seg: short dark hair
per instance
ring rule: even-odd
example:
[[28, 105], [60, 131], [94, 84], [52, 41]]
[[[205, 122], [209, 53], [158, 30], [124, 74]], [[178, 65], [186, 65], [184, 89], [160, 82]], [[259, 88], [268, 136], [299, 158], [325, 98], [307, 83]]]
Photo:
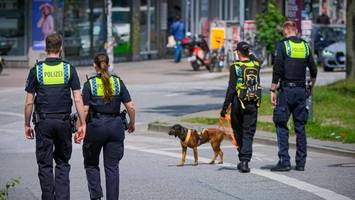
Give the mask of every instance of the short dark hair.
[[62, 46], [63, 41], [62, 36], [58, 33], [55, 33], [48, 35], [45, 40], [46, 46], [45, 48], [47, 53], [59, 53], [60, 50]]

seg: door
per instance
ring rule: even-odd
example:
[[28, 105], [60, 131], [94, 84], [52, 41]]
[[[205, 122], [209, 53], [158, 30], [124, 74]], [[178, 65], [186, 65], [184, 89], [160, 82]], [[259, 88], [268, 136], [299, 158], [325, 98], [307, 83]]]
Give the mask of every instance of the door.
[[152, 54], [156, 54], [158, 53], [157, 48], [157, 32], [158, 34], [157, 27], [157, 4], [156, 0], [142, 0], [141, 3], [140, 10], [141, 18], [140, 22], [141, 32], [141, 50], [140, 54], [143, 55], [147, 55], [149, 58]]

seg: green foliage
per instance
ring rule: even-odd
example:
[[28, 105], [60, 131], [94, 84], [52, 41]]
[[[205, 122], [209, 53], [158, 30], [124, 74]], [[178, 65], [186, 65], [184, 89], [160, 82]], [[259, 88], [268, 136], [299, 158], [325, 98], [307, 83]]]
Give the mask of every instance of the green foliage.
[[[325, 140], [339, 141], [345, 143], [355, 143], [355, 80], [343, 80], [327, 86], [315, 87], [313, 95], [313, 120], [308, 122], [306, 129], [307, 136], [314, 138]], [[259, 115], [266, 116], [272, 115], [272, 107], [270, 101], [270, 95], [265, 95], [259, 110]], [[270, 130], [266, 123], [259, 127], [259, 123], [257, 129], [268, 131]], [[294, 134], [294, 130], [293, 123], [288, 122], [288, 126], [290, 130], [290, 134]], [[269, 123], [270, 128], [274, 123]]]
[[186, 118], [181, 120], [183, 122], [199, 124], [212, 125], [217, 125], [218, 123], [218, 118], [206, 117], [194, 117], [190, 118]]
[[283, 16], [281, 12], [277, 7], [275, 0], [269, 0], [268, 3], [268, 9], [267, 13], [262, 13], [257, 15], [256, 18], [256, 26], [257, 30], [256, 34], [257, 40], [261, 42], [266, 48], [266, 51], [270, 54], [274, 52], [275, 50], [275, 46], [276, 42], [282, 39], [282, 35], [280, 33], [282, 24], [283, 24], [286, 18]]
[[14, 179], [9, 180], [6, 185], [5, 188], [1, 189], [0, 190], [0, 200], [8, 200], [8, 194], [10, 189], [15, 187], [20, 184], [20, 178], [14, 178], [16, 179], [12, 178]]

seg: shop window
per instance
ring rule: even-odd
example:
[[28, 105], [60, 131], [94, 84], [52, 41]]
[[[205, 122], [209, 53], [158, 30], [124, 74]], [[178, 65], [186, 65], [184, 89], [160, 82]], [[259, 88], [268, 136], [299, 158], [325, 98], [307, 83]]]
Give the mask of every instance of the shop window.
[[130, 22], [131, 22], [130, 18], [131, 14], [130, 5], [130, 1], [128, 0], [113, 0], [112, 3], [113, 3], [112, 10], [112, 32], [113, 38], [115, 42], [113, 49], [114, 56], [118, 56], [127, 55], [131, 53], [131, 48], [130, 33], [131, 29]]
[[24, 30], [25, 28], [25, 17], [24, 19], [25, 11], [25, 0], [2, 0], [0, 3], [0, 19], [1, 23], [0, 30], [0, 55], [5, 55], [14, 56], [25, 55], [27, 47], [25, 38], [27, 37]]

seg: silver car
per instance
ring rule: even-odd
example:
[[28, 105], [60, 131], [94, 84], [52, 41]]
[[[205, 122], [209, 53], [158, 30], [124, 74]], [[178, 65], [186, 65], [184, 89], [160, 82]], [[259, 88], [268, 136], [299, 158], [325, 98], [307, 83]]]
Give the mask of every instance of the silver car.
[[323, 65], [324, 69], [324, 71], [332, 71], [336, 68], [338, 68], [345, 69], [346, 53], [346, 47], [345, 42], [336, 42], [324, 48], [321, 54], [321, 61]]

